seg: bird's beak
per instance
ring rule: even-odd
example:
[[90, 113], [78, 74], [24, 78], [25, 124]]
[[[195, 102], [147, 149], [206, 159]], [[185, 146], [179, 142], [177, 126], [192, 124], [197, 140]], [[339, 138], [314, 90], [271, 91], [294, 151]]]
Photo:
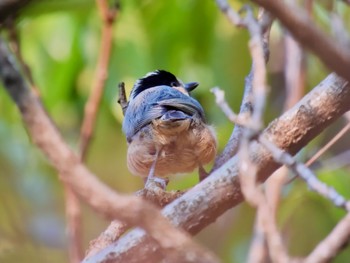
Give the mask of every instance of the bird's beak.
[[196, 88], [199, 84], [198, 82], [188, 82], [190, 83], [186, 83], [185, 82], [184, 87], [188, 93], [189, 92], [190, 92]]

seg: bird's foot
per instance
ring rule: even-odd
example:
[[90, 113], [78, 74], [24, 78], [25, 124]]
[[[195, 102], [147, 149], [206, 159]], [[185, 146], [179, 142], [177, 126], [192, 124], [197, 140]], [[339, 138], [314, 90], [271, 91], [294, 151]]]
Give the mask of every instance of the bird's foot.
[[198, 169], [199, 180], [200, 182], [206, 178], [209, 174], [207, 173], [203, 167], [203, 166], [200, 165]]
[[153, 176], [149, 177], [148, 177], [145, 184], [145, 188], [148, 190], [154, 190], [156, 188], [161, 188], [164, 192], [169, 181], [169, 179], [167, 178], [161, 178]]

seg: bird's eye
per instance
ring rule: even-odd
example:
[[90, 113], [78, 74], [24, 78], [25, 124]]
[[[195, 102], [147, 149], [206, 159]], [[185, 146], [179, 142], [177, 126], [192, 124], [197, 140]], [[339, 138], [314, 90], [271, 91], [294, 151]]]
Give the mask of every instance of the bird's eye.
[[178, 85], [179, 84], [175, 82], [171, 82], [170, 86], [173, 87], [177, 87]]

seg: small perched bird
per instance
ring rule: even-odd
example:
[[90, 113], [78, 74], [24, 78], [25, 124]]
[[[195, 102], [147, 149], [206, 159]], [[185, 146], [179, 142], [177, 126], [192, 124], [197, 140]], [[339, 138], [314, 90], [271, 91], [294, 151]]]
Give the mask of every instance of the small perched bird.
[[123, 123], [123, 131], [126, 136], [128, 144], [127, 162], [130, 172], [141, 177], [154, 176], [161, 178], [174, 174], [191, 172], [198, 167], [202, 170], [202, 166], [213, 160], [216, 154], [217, 143], [214, 129], [206, 123], [204, 112], [202, 107], [199, 102], [190, 96], [190, 92], [198, 86], [197, 82], [184, 83], [169, 72], [162, 70], [157, 70], [147, 74], [135, 83], [131, 92]]

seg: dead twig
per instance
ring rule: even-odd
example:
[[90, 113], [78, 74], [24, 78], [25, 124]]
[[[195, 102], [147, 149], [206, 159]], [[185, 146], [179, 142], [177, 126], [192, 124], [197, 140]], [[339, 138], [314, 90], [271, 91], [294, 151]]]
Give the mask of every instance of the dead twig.
[[101, 18], [103, 22], [101, 42], [98, 60], [92, 86], [91, 93], [85, 107], [85, 112], [83, 122], [81, 127], [80, 142], [80, 155], [82, 160], [84, 160], [88, 149], [89, 143], [93, 133], [93, 129], [97, 116], [98, 109], [100, 104], [105, 84], [108, 74], [108, 66], [111, 55], [113, 39], [113, 25], [118, 13], [117, 4], [113, 8], [109, 8], [107, 0], [96, 0], [100, 13]]
[[307, 166], [303, 164], [298, 162], [287, 152], [280, 149], [274, 144], [265, 137], [260, 135], [259, 142], [270, 151], [274, 159], [278, 162], [285, 165], [305, 181], [310, 189], [318, 193], [331, 201], [336, 206], [343, 208], [350, 213], [350, 201], [348, 201], [342, 196], [333, 188], [320, 181]]
[[128, 105], [128, 103], [126, 95], [125, 86], [124, 82], [120, 82], [118, 85], [118, 94], [119, 92], [118, 98], [118, 102], [120, 105], [122, 109], [123, 114], [124, 116], [127, 109]]
[[[242, 134], [243, 129], [241, 125], [239, 125], [240, 121], [241, 120], [237, 120], [236, 124], [233, 130], [229, 140], [224, 149], [222, 153], [218, 155], [213, 166], [212, 171], [216, 170], [220, 166], [237, 153], [239, 144]], [[245, 116], [253, 112], [252, 99], [253, 77], [253, 73], [255, 65], [254, 61], [253, 61], [251, 70], [245, 80], [244, 94], [242, 100], [239, 116]], [[259, 23], [262, 36], [263, 44], [263, 50], [265, 61], [268, 61], [269, 53], [268, 45], [268, 41], [269, 31], [273, 21], [273, 17], [266, 12], [259, 13], [258, 23]], [[251, 15], [248, 19], [241, 18], [238, 12], [231, 8], [226, 0], [216, 0], [216, 2], [222, 12], [228, 17], [230, 22], [235, 26], [242, 27], [247, 27], [251, 23], [247, 20], [251, 19]], [[250, 31], [255, 30], [251, 28]], [[243, 117], [243, 120], [247, 117]]]

